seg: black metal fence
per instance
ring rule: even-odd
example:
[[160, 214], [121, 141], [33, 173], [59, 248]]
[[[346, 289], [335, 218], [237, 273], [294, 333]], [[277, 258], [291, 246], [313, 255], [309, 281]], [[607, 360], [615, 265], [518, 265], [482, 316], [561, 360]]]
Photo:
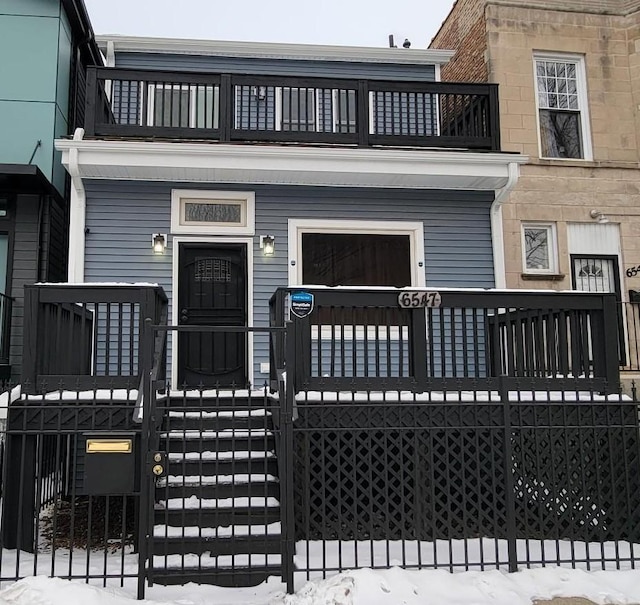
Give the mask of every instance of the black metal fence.
[[47, 394], [19, 396], [17, 389], [12, 389], [2, 396], [11, 399], [0, 436], [2, 447], [2, 514], [0, 528], [0, 581], [12, 581], [32, 574], [82, 579], [123, 586], [128, 581], [135, 586], [138, 570], [136, 550], [136, 530], [139, 496], [139, 473], [141, 457], [139, 427], [132, 420], [136, 393], [103, 390], [90, 392], [54, 391], [54, 386], [43, 385]]
[[87, 104], [85, 130], [87, 136], [152, 137], [231, 141], [301, 142], [369, 146], [375, 145], [448, 147], [499, 151], [500, 147], [497, 85], [487, 84], [428, 82], [406, 82], [359, 79], [340, 79], [211, 73], [180, 73], [109, 68], [89, 68], [87, 82]]
[[562, 565], [592, 569], [636, 568], [640, 563], [640, 445], [637, 402], [585, 392], [522, 391], [517, 379], [504, 379], [498, 392], [479, 381], [477, 390], [417, 394], [398, 392], [375, 393], [299, 394], [297, 404], [298, 420], [293, 424], [296, 555], [296, 571], [313, 578], [357, 567], [386, 568], [396, 564], [409, 568], [441, 568], [459, 570]]
[[[311, 356], [299, 348], [312, 330], [306, 317], [284, 322], [284, 306], [272, 307], [275, 328], [257, 328], [154, 325], [152, 318], [142, 323], [142, 391], [116, 389], [64, 390], [46, 382], [4, 395], [10, 400], [3, 444], [0, 581], [36, 574], [86, 579], [104, 584], [135, 586], [142, 597], [147, 583], [209, 582], [232, 586], [254, 584], [271, 575], [280, 576], [291, 591], [295, 581], [357, 567], [386, 567], [514, 570], [521, 566], [562, 565], [592, 569], [636, 568], [640, 563], [640, 430], [637, 400], [612, 393], [603, 376], [574, 376], [571, 389], [565, 377], [523, 375], [478, 377], [461, 373], [426, 389], [428, 382], [399, 381], [393, 389], [372, 375], [319, 390], [296, 381]], [[172, 391], [163, 376], [167, 334], [178, 331], [241, 331], [248, 338], [257, 331], [271, 338], [273, 383], [244, 390], [217, 387]], [[316, 298], [319, 321], [357, 330], [366, 316], [372, 330], [413, 330], [418, 311], [398, 310], [394, 320], [377, 321], [377, 308], [352, 321], [354, 311], [331, 309], [332, 299]], [[500, 299], [468, 300], [467, 307], [499, 311], [469, 314], [507, 343], [514, 332], [513, 318], [530, 325], [522, 305]], [[609, 298], [583, 295], [577, 308], [588, 315], [607, 312]], [[443, 317], [461, 318], [459, 307], [442, 293]], [[422, 326], [436, 332], [436, 325], [422, 308]], [[586, 343], [598, 342], [597, 330], [589, 328]], [[461, 323], [448, 334], [464, 334]]]

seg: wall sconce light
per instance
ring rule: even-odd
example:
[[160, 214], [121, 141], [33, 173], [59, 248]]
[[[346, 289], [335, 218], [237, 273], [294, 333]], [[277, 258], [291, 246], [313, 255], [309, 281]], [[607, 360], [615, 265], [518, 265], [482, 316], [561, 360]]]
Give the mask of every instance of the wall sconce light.
[[164, 254], [165, 248], [166, 250], [167, 234], [157, 233], [152, 235], [152, 245], [153, 253], [159, 255]]
[[609, 220], [606, 216], [602, 211], [596, 209], [592, 209], [590, 212], [590, 217], [595, 220], [600, 224], [605, 224], [609, 222]]
[[262, 249], [265, 256], [273, 256], [275, 252], [275, 237], [271, 235], [261, 235], [260, 238], [260, 248]]

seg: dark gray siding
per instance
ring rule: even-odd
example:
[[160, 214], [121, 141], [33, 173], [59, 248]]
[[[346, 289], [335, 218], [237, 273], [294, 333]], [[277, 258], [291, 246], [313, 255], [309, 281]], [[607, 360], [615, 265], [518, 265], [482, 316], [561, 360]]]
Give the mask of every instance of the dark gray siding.
[[[253, 239], [254, 267], [254, 323], [265, 326], [268, 320], [268, 301], [277, 287], [287, 285], [287, 243], [289, 218], [395, 221], [421, 221], [424, 225], [426, 284], [433, 287], [492, 287], [494, 283], [489, 210], [493, 197], [492, 193], [385, 189], [355, 189], [345, 188], [197, 185], [143, 182], [87, 181], [86, 281], [156, 282], [163, 286], [171, 299], [172, 239], [164, 256], [153, 256], [151, 249], [151, 235], [155, 232], [170, 232], [170, 197], [172, 188], [229, 189], [256, 191], [256, 235]], [[276, 255], [269, 258], [263, 256], [259, 248], [259, 234], [273, 234], [276, 239]], [[259, 362], [267, 360], [266, 341], [256, 337], [256, 377]]]
[[353, 78], [435, 81], [435, 66], [359, 62], [299, 60], [258, 58], [210, 57], [205, 56], [143, 53], [116, 53], [116, 67], [122, 68], [151, 69], [167, 71], [185, 71], [227, 73], [276, 75]]
[[21, 370], [24, 317], [24, 286], [38, 281], [39, 216], [40, 204], [40, 195], [16, 195], [15, 220], [13, 244], [13, 263], [10, 270], [11, 278], [10, 296], [14, 297], [10, 352], [13, 376], [20, 376]]

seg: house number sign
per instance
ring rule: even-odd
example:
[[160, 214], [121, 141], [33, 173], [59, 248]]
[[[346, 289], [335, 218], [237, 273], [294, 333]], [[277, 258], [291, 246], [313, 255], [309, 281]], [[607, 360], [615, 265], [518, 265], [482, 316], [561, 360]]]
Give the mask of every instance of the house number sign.
[[423, 308], [427, 307], [431, 308], [440, 307], [441, 303], [441, 296], [439, 292], [433, 291], [404, 291], [398, 295], [398, 304], [400, 308]]
[[634, 277], [639, 274], [640, 274], [640, 265], [626, 269], [626, 273], [627, 277]]

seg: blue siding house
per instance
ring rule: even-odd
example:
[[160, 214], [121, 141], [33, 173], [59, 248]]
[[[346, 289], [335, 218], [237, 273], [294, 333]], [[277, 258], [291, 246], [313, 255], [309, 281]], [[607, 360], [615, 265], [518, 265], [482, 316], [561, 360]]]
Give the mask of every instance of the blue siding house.
[[[638, 453], [637, 404], [583, 408], [574, 401], [579, 391], [618, 391], [617, 320], [613, 294], [505, 291], [501, 209], [526, 157], [500, 150], [498, 95], [496, 85], [439, 82], [440, 66], [453, 55], [449, 51], [292, 45], [117, 37], [97, 38], [107, 65], [88, 68], [83, 126], [54, 141], [70, 180], [68, 283], [27, 285], [22, 394], [9, 405], [5, 485], [1, 541], [5, 548], [34, 551], [42, 541], [41, 510], [50, 513], [52, 574], [58, 545], [65, 559], [87, 563], [97, 553], [109, 578], [137, 577], [140, 598], [147, 582], [252, 585], [279, 575], [291, 592], [295, 572], [309, 577], [359, 565], [426, 567], [440, 539], [451, 556], [452, 540], [483, 537], [488, 545], [508, 536], [509, 569], [517, 568], [516, 530], [537, 540], [562, 523], [564, 535], [586, 540], [585, 526], [602, 542], [622, 537], [623, 515], [593, 519], [591, 512], [624, 509], [597, 496], [603, 468], [632, 495], [638, 456], [627, 463], [622, 450]], [[591, 427], [624, 423], [626, 433], [610, 433], [611, 449]], [[508, 393], [546, 392], [529, 410], [526, 396], [511, 409]], [[567, 413], [548, 392], [569, 391]], [[529, 426], [548, 429], [567, 440], [530, 433]], [[417, 562], [405, 558], [405, 544], [415, 550]], [[578, 470], [577, 461], [588, 460], [596, 469]], [[71, 557], [79, 535], [84, 555]], [[536, 498], [540, 485], [549, 486], [544, 501]], [[609, 492], [630, 499], [619, 485]], [[636, 533], [620, 538], [637, 543]]]
[[[73, 181], [69, 278], [74, 283], [117, 282], [151, 282], [161, 285], [169, 300], [170, 324], [267, 326], [270, 299], [278, 287], [331, 286], [491, 287], [503, 285], [503, 261], [491, 237], [500, 232], [500, 201], [516, 182], [521, 155], [500, 153], [497, 90], [491, 85], [438, 83], [439, 67], [451, 57], [451, 52], [403, 49], [334, 47], [115, 37], [98, 37], [108, 66], [89, 71], [85, 126], [72, 138], [55, 142]], [[256, 333], [244, 343], [223, 341], [227, 357], [204, 353], [202, 343], [173, 342], [170, 347], [172, 384], [261, 384], [270, 376], [268, 338]], [[208, 294], [201, 293], [202, 284], [214, 284]]]

